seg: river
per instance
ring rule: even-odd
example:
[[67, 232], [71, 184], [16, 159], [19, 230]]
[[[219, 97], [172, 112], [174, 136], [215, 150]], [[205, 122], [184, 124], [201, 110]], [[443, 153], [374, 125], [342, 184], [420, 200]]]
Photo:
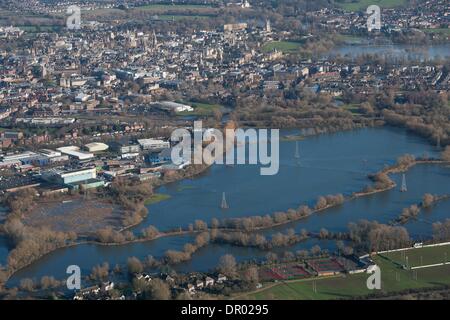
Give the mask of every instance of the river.
[[[342, 193], [348, 195], [370, 184], [367, 175], [395, 162], [398, 157], [406, 153], [420, 156], [425, 153], [435, 157], [439, 152], [426, 141], [401, 129], [383, 127], [365, 129], [315, 136], [299, 141], [300, 165], [294, 157], [296, 141], [281, 141], [280, 146], [280, 169], [278, 174], [273, 176], [259, 176], [259, 166], [239, 165], [231, 167], [216, 164], [198, 177], [169, 184], [158, 189], [159, 193], [169, 194], [172, 198], [149, 206], [149, 215], [142, 224], [134, 229], [136, 233], [145, 226], [154, 225], [161, 230], [187, 225], [198, 218], [208, 222], [214, 217], [221, 218], [259, 215], [297, 207], [302, 204], [312, 205], [319, 195]], [[261, 232], [267, 235], [290, 228], [298, 230], [302, 228], [315, 232], [324, 227], [331, 231], [344, 231], [349, 222], [365, 219], [386, 223], [398, 216], [403, 208], [420, 201], [424, 193], [444, 194], [450, 192], [450, 171], [446, 166], [432, 165], [417, 165], [407, 172], [408, 192], [402, 193], [395, 189], [350, 201], [339, 207], [330, 209], [302, 220]], [[53, 275], [59, 278], [64, 277], [66, 267], [71, 264], [78, 264], [86, 275], [94, 265], [107, 261], [112, 265], [125, 263], [128, 257], [135, 256], [142, 259], [149, 255], [161, 257], [167, 249], [181, 250], [185, 243], [193, 240], [192, 236], [185, 235], [158, 239], [154, 241], [116, 246], [82, 245], [55, 251], [11, 277], [9, 285], [15, 285], [24, 277], [38, 278], [44, 275]], [[174, 269], [181, 271], [206, 271], [215, 267], [221, 255], [231, 252], [238, 261], [263, 258], [267, 252], [251, 248], [242, 248], [220, 245], [210, 245], [196, 252], [190, 262], [178, 265]], [[405, 225], [415, 237], [431, 236], [431, 225], [433, 221], [443, 220], [448, 216], [449, 202], [442, 202], [420, 215], [420, 219]], [[336, 242], [312, 239], [289, 248], [282, 248], [276, 251], [308, 249], [317, 244], [322, 248], [334, 250]], [[221, 210], [219, 206], [222, 196], [222, 191], [226, 193], [229, 209]], [[392, 175], [394, 180], [400, 181], [401, 175]], [[294, 130], [282, 134], [296, 134]]]
[[389, 45], [391, 44], [383, 45], [357, 44], [346, 44], [335, 47], [331, 51], [324, 55], [326, 57], [333, 57], [338, 55], [345, 56], [347, 55], [354, 58], [359, 56], [368, 54], [372, 55], [376, 54], [380, 56], [412, 60], [419, 60], [421, 61], [426, 59], [441, 58], [450, 58], [450, 44], [420, 45]]

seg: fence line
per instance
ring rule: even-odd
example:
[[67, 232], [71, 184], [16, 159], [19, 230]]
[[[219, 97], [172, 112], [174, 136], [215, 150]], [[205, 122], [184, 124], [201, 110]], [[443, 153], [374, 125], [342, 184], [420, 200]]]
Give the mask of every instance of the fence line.
[[405, 251], [415, 249], [424, 248], [441, 246], [450, 245], [450, 242], [442, 242], [444, 243], [440, 243], [425, 245], [423, 245], [415, 247], [409, 247], [397, 249], [388, 250], [375, 252], [375, 254], [380, 254], [394, 252]]
[[439, 263], [427, 265], [411, 267], [409, 268], [412, 270], [425, 268], [432, 267], [441, 266], [450, 265], [450, 262], [442, 262], [444, 263]]

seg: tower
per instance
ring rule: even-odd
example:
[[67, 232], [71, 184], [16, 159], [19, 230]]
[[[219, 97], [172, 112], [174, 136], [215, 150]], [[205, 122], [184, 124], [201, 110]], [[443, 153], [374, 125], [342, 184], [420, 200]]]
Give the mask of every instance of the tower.
[[401, 192], [407, 192], [407, 189], [406, 178], [405, 174], [403, 174], [402, 179]]
[[229, 208], [226, 200], [225, 193], [224, 191], [222, 195], [221, 209], [227, 209]]
[[270, 20], [268, 18], [266, 21], [266, 25], [265, 30], [267, 33], [271, 33], [272, 32]]
[[158, 44], [157, 38], [156, 35], [155, 30], [153, 30], [152, 42], [153, 42], [152, 44], [154, 48], [156, 48]]
[[296, 141], [296, 145], [294, 157], [297, 161], [298, 162], [299, 162], [300, 156], [299, 150], [299, 146], [298, 141]]

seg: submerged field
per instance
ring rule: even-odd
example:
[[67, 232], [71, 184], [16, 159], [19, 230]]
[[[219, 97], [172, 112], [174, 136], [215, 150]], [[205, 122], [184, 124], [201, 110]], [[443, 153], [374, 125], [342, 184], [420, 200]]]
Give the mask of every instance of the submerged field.
[[112, 227], [118, 229], [122, 227], [123, 214], [121, 208], [105, 201], [101, 201], [93, 199], [88, 199], [81, 197], [66, 197], [65, 201], [61, 199], [39, 202], [37, 206], [29, 213], [23, 219], [24, 224], [35, 227], [47, 227], [53, 230], [66, 232], [73, 231], [80, 235], [85, 235], [94, 233], [98, 229], [106, 227]]

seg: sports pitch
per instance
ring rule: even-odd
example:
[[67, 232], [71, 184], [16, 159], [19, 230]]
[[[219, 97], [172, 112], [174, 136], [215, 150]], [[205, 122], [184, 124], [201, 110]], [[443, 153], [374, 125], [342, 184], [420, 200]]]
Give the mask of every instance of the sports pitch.
[[[262, 289], [247, 295], [246, 298], [251, 299], [257, 299], [306, 300], [311, 299], [315, 300], [326, 299], [347, 299], [366, 296], [372, 294], [380, 293], [385, 294], [393, 294], [403, 292], [406, 290], [436, 287], [437, 288], [450, 285], [450, 265], [432, 267], [413, 270], [406, 270], [401, 267], [401, 253], [397, 252], [374, 256], [373, 259], [380, 268], [381, 272], [381, 290], [368, 290], [366, 283], [369, 274], [363, 273], [351, 275], [338, 275], [333, 277], [323, 278], [313, 278], [285, 281], [280, 281], [276, 283], [265, 283]], [[450, 246], [446, 246], [406, 250], [409, 259], [414, 267], [420, 264], [421, 258], [424, 264], [430, 264], [439, 263], [445, 252], [449, 252], [450, 258]]]
[[450, 245], [446, 245], [444, 246], [429, 247], [423, 248], [418, 248], [402, 251], [393, 252], [382, 254], [380, 255], [395, 262], [408, 267], [413, 267], [436, 264], [450, 261]]

